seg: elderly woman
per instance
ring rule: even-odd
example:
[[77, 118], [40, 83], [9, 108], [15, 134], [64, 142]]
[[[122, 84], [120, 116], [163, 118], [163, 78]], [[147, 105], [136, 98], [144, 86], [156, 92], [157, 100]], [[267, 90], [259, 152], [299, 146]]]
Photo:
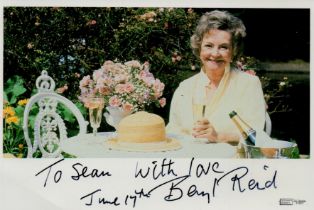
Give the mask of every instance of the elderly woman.
[[[167, 131], [172, 133], [192, 135], [197, 138], [206, 138], [210, 142], [224, 142], [235, 143], [239, 141], [239, 132], [229, 117], [229, 113], [234, 110], [252, 127], [257, 130], [263, 130], [265, 122], [265, 103], [260, 81], [257, 77], [243, 72], [232, 67], [232, 62], [237, 60], [241, 52], [243, 38], [246, 36], [245, 27], [240, 19], [225, 11], [219, 11], [215, 10], [202, 16], [191, 39], [191, 44], [193, 52], [200, 60], [201, 64], [201, 69], [199, 73], [181, 82], [174, 94], [171, 104], [169, 122], [167, 126]], [[204, 112], [204, 116], [195, 123], [193, 119], [193, 101], [197, 98], [204, 98], [205, 107]]]

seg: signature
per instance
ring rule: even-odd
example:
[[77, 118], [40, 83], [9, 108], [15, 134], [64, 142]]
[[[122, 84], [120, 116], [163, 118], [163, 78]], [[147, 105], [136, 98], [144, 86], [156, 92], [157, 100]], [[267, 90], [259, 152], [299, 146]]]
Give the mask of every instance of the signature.
[[[89, 206], [102, 205], [120, 206], [122, 205], [136, 207], [140, 199], [151, 199], [154, 195], [158, 196], [162, 195], [164, 201], [169, 202], [195, 197], [200, 197], [209, 205], [219, 193], [221, 188], [225, 189], [229, 189], [236, 193], [242, 193], [256, 190], [263, 191], [277, 188], [277, 170], [271, 168], [267, 165], [262, 166], [257, 177], [262, 178], [260, 181], [252, 174], [247, 166], [239, 166], [229, 169], [224, 169], [218, 161], [202, 163], [195, 160], [195, 158], [191, 158], [185, 171], [177, 170], [175, 161], [170, 158], [165, 158], [161, 160], [155, 160], [151, 162], [136, 162], [134, 173], [130, 177], [139, 183], [136, 188], [122, 193], [114, 196], [108, 196], [108, 189], [105, 188], [105, 180], [109, 177], [115, 177], [110, 171], [102, 169], [92, 168], [79, 162], [72, 164], [72, 173], [69, 180], [78, 182], [83, 179], [104, 179], [101, 186], [91, 192], [83, 193], [79, 199], [83, 205]], [[43, 187], [47, 187], [49, 183], [55, 184], [59, 183], [63, 176], [63, 170], [56, 167], [65, 160], [61, 159], [40, 170], [35, 176], [44, 176], [44, 180]], [[147, 187], [143, 182], [149, 182], [151, 187]]]

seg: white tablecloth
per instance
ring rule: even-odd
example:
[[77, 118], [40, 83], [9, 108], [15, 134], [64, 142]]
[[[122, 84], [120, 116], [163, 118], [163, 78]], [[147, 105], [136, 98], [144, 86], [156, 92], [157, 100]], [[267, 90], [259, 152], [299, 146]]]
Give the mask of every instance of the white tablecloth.
[[171, 157], [176, 158], [189, 158], [193, 157], [200, 158], [232, 158], [236, 157], [236, 147], [230, 145], [226, 143], [211, 143], [207, 144], [203, 143], [195, 143], [192, 137], [185, 136], [181, 136], [168, 134], [167, 136], [169, 137], [178, 139], [182, 143], [182, 148], [178, 150], [169, 151], [163, 152], [133, 152], [114, 150], [109, 149], [105, 143], [106, 140], [115, 134], [111, 132], [105, 132], [103, 133], [98, 133], [95, 138], [92, 134], [87, 134], [70, 138], [65, 140], [61, 144], [62, 150], [65, 152], [80, 158], [157, 158]]

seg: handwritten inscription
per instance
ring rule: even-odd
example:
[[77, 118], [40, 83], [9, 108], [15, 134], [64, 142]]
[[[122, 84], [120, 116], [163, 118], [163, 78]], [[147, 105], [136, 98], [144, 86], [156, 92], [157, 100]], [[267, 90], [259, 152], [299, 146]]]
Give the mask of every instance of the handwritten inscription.
[[[80, 200], [82, 200], [87, 199], [88, 201], [88, 202], [84, 204], [88, 206], [89, 206], [93, 205], [94, 201], [94, 194], [95, 194], [100, 191], [102, 190], [100, 189], [98, 189], [80, 198]], [[103, 197], [98, 199], [98, 204], [109, 204], [117, 206], [121, 205], [120, 204], [118, 201], [118, 197], [116, 197], [112, 200], [107, 200], [109, 199], [105, 200], [107, 199]]]
[[72, 177], [73, 180], [78, 180], [82, 177], [85, 178], [89, 177], [93, 178], [97, 178], [105, 176], [111, 176], [110, 172], [100, 171], [97, 169], [92, 169], [89, 173], [87, 166], [84, 166], [80, 163], [76, 163], [72, 165], [72, 167], [75, 171], [77, 175], [73, 176]]
[[[211, 162], [203, 163], [197, 162], [193, 157], [189, 162], [185, 170], [176, 171], [176, 165], [175, 161], [169, 158], [165, 158], [159, 161], [155, 160], [151, 162], [136, 162], [134, 174], [132, 178], [140, 184], [129, 193], [114, 195], [106, 190], [106, 178], [115, 176], [110, 171], [102, 169], [93, 168], [78, 162], [72, 165], [73, 173], [70, 177], [72, 181], [79, 181], [83, 179], [87, 179], [94, 180], [103, 179], [102, 186], [90, 192], [83, 192], [79, 199], [83, 205], [90, 206], [102, 205], [123, 206], [121, 205], [136, 207], [140, 199], [149, 199], [155, 195], [162, 196], [165, 202], [173, 202], [182, 199], [197, 197], [202, 198], [208, 205], [212, 202], [214, 197], [220, 192], [219, 188], [229, 189], [236, 193], [242, 193], [255, 190], [262, 191], [277, 188], [277, 170], [271, 168], [267, 165], [263, 165], [260, 170], [258, 177], [264, 180], [259, 180], [253, 176], [248, 167], [242, 166], [230, 169], [224, 169], [219, 162]], [[57, 167], [65, 159], [61, 159], [40, 170], [35, 176], [43, 175], [44, 179], [43, 187], [47, 187], [48, 183], [57, 184], [62, 180], [63, 174], [62, 170]], [[145, 181], [150, 181], [150, 186], [154, 186], [148, 188], [140, 185]], [[206, 185], [198, 183], [200, 179], [205, 180]]]
[[[161, 177], [172, 175], [177, 176], [177, 175], [172, 168], [172, 166], [174, 163], [170, 158], [166, 163], [167, 159], [163, 159], [161, 165], [159, 166], [157, 161], [153, 161], [151, 167], [147, 167], [146, 172], [145, 171], [144, 173], [142, 168], [138, 169], [138, 162], [137, 162], [135, 170], [135, 178], [137, 178], [139, 176], [143, 177], [141, 178], [145, 178], [150, 174], [151, 174], [153, 179], [156, 180]], [[159, 173], [158, 171], [158, 167], [160, 167]]]

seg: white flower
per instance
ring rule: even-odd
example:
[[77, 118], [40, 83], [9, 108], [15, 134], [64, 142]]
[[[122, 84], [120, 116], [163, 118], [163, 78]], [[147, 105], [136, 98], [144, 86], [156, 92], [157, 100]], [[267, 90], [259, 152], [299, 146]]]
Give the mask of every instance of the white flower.
[[158, 8], [159, 12], [164, 12], [164, 8], [159, 8], [159, 10]]
[[287, 83], [283, 82], [279, 82], [281, 83], [278, 85], [283, 86]]

